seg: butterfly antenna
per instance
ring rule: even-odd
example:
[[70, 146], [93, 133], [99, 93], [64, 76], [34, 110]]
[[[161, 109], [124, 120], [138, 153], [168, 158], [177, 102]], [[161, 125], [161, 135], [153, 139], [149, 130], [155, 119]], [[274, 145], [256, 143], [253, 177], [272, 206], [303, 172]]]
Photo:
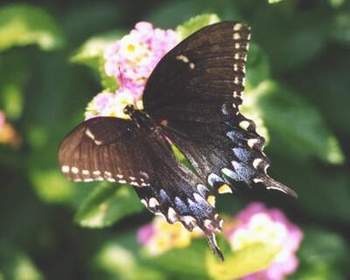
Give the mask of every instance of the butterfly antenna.
[[214, 254], [215, 255], [222, 261], [224, 261], [224, 257], [223, 254], [217, 244], [215, 235], [216, 234], [212, 233], [208, 235], [207, 234], [208, 242], [209, 246]]
[[296, 192], [292, 189], [281, 183], [275, 180], [268, 176], [261, 178], [261, 182], [266, 186], [266, 189], [272, 189], [280, 191], [295, 198], [299, 197], [298, 196]]

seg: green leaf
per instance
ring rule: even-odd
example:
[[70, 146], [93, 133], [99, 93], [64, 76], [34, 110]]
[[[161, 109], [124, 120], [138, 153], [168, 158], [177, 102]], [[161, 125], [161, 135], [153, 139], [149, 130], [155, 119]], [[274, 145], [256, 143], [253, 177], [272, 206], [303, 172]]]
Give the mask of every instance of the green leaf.
[[[296, 69], [303, 66], [310, 61], [319, 55], [322, 50], [326, 45], [331, 24], [330, 20], [324, 20], [326, 15], [322, 10], [312, 11], [306, 11], [298, 14], [298, 20], [295, 20], [295, 12], [288, 7], [281, 7], [285, 5], [277, 5], [276, 8], [271, 8], [264, 10], [257, 10], [257, 14], [253, 17], [251, 22], [253, 33], [252, 37], [269, 56], [270, 63], [274, 74], [279, 75], [284, 72], [291, 72], [292, 69]], [[286, 1], [282, 4], [288, 4], [293, 1]], [[288, 8], [283, 12], [279, 8]]]
[[[350, 194], [349, 188], [350, 182], [350, 176], [347, 167], [341, 168], [333, 166], [325, 166], [313, 164], [313, 162], [297, 159], [293, 160], [289, 158], [287, 165], [285, 156], [282, 156], [282, 152], [275, 152], [285, 158], [279, 160], [282, 164], [273, 165], [273, 171], [281, 177], [286, 179], [286, 181], [296, 188], [298, 195], [298, 208], [305, 212], [313, 220], [315, 219], [330, 222], [328, 223], [350, 224], [349, 208]], [[274, 158], [277, 159], [278, 155], [274, 155]], [[324, 206], [327, 200], [327, 207]]]
[[122, 37], [122, 33], [113, 31], [114, 32], [110, 32], [95, 36], [94, 36], [89, 39], [81, 46], [79, 48], [72, 56], [70, 60], [74, 63], [80, 64], [87, 65], [97, 70], [98, 70], [97, 66], [100, 59], [103, 58], [105, 49], [109, 46], [116, 42], [116, 41]]
[[22, 53], [14, 52], [10, 52], [1, 56], [0, 63], [0, 108], [5, 111], [7, 117], [13, 120], [18, 119], [21, 115], [23, 110], [24, 98], [23, 89], [28, 77], [28, 68], [26, 64], [28, 63], [28, 58]]
[[132, 214], [142, 211], [143, 207], [132, 188], [129, 186], [105, 184], [101, 184], [87, 197], [80, 207], [75, 217], [75, 221], [82, 226], [86, 227], [99, 228], [109, 226], [126, 216]]
[[103, 245], [103, 246], [95, 257], [95, 265], [97, 270], [103, 271], [107, 278], [108, 279], [119, 279], [132, 280], [136, 279], [143, 280], [161, 280], [166, 278], [160, 271], [155, 269], [150, 265], [146, 266], [141, 263], [137, 254], [138, 246], [136, 243], [135, 235], [129, 233], [124, 236], [120, 237], [116, 240], [110, 241]]
[[181, 279], [207, 279], [208, 277], [205, 266], [205, 258], [208, 247], [206, 240], [200, 239], [192, 240], [192, 241], [189, 247], [181, 249], [173, 249], [166, 252], [158, 256], [145, 256], [145, 263], [158, 269], [165, 272], [170, 273], [176, 274], [177, 276], [182, 275]]
[[240, 109], [243, 115], [248, 118], [253, 120], [255, 122], [257, 131], [260, 135], [264, 137], [267, 144], [269, 141], [269, 133], [264, 120], [262, 116], [263, 115], [257, 103], [258, 101], [258, 96], [255, 94], [253, 89], [257, 86], [263, 81], [270, 78], [270, 69], [266, 54], [256, 45], [257, 44], [252, 43], [249, 51], [247, 65], [247, 84], [244, 96], [243, 97], [243, 103]]
[[176, 28], [176, 30], [182, 39], [186, 38], [194, 32], [205, 26], [215, 23], [220, 21], [219, 17], [215, 14], [202, 14], [204, 15], [200, 15], [193, 17], [184, 23], [180, 25]]
[[23, 103], [22, 88], [20, 84], [13, 83], [9, 83], [7, 84], [3, 84], [0, 86], [1, 100], [4, 105], [6, 114], [9, 118], [16, 119], [21, 115], [23, 106]]
[[256, 126], [256, 130], [258, 134], [264, 137], [266, 144], [268, 144], [270, 140], [269, 132], [267, 126], [266, 128], [266, 123], [263, 117], [263, 113], [257, 104], [257, 95], [256, 97], [253, 91], [251, 91], [247, 90], [244, 95], [244, 98], [243, 103], [240, 108], [240, 112], [247, 118], [253, 120]]
[[334, 8], [338, 8], [343, 5], [346, 1], [347, 0], [328, 0], [329, 4]]
[[343, 11], [338, 13], [333, 17], [332, 21], [332, 26], [330, 35], [332, 39], [339, 43], [346, 45], [350, 45], [350, 12], [348, 11]]
[[166, 1], [160, 4], [151, 11], [149, 21], [159, 26], [164, 26], [170, 28], [174, 28], [174, 26], [182, 24], [182, 23], [195, 15], [203, 13], [207, 10], [207, 6], [208, 1], [204, 0], [194, 0], [190, 1]]
[[271, 75], [270, 71], [270, 67], [267, 55], [266, 54], [257, 44], [251, 42], [247, 58], [247, 69], [246, 74], [247, 82], [249, 87], [254, 87], [258, 85], [263, 81], [269, 79]]
[[282, 0], [268, 0], [268, 3], [270, 4], [274, 4], [284, 1]]
[[255, 101], [269, 129], [278, 135], [279, 140], [282, 140], [285, 148], [292, 155], [302, 157], [316, 156], [326, 162], [334, 164], [341, 164], [344, 160], [344, 156], [340, 148], [338, 141], [325, 124], [319, 111], [296, 94], [274, 82], [270, 81], [265, 81], [249, 93], [255, 96]]
[[53, 50], [62, 47], [64, 40], [61, 30], [53, 18], [45, 11], [43, 9], [25, 4], [13, 4], [11, 5], [5, 6], [0, 9], [0, 51], [16, 46], [22, 46], [34, 44], [38, 45], [43, 50]]
[[349, 249], [344, 239], [336, 233], [330, 232], [315, 228], [304, 231], [304, 240], [301, 247], [298, 252], [298, 256], [300, 260], [300, 266], [296, 274], [289, 278], [291, 279], [320, 280], [326, 280], [330, 279], [339, 280], [345, 279], [344, 277], [348, 270], [347, 260], [349, 259]]
[[59, 174], [57, 170], [50, 170], [45, 172], [44, 170], [32, 171], [32, 179], [33, 185], [37, 193], [42, 200], [47, 202], [56, 203], [63, 202], [69, 200], [73, 196], [74, 190], [74, 184], [70, 182], [66, 179], [60, 174]]
[[174, 26], [181, 25], [190, 18], [195, 15], [212, 14], [217, 14], [221, 19], [228, 20], [239, 20], [243, 18], [240, 14], [240, 7], [241, 3], [237, 3], [237, 1], [227, 1], [199, 0], [192, 0], [190, 1], [166, 1], [160, 2], [158, 6], [152, 8], [149, 18], [150, 22], [154, 23], [156, 25], [164, 27], [173, 28]]
[[[350, 96], [348, 93], [350, 86], [350, 81], [348, 73], [350, 62], [350, 58], [347, 47], [331, 44], [334, 46], [328, 50], [316, 61], [311, 64], [304, 66], [302, 71], [296, 71], [293, 75], [293, 88], [301, 95], [306, 97], [321, 110], [323, 116], [337, 134], [346, 149], [346, 145], [349, 143], [350, 135], [350, 129], [349, 122], [350, 116], [349, 112]], [[333, 67], [327, 67], [330, 63]], [[307, 73], [307, 78], [304, 74]]]
[[31, 260], [26, 254], [19, 250], [11, 246], [7, 245], [0, 245], [0, 279], [19, 279], [34, 280], [38, 280], [43, 279], [43, 277], [37, 268]]
[[67, 180], [63, 175], [59, 173], [58, 169], [53, 169], [45, 170], [41, 169], [33, 168], [30, 173], [33, 186], [36, 193], [40, 199], [48, 203], [63, 204], [67, 204], [75, 206], [78, 206], [82, 199], [86, 197], [92, 190], [94, 186], [93, 184], [81, 184], [73, 183]]
[[87, 40], [75, 53], [71, 58], [70, 61], [74, 63], [90, 66], [89, 67], [93, 70], [99, 74], [102, 86], [104, 90], [110, 91], [114, 91], [117, 87], [117, 83], [115, 78], [107, 76], [104, 69], [105, 61], [104, 56], [104, 52], [106, 48], [110, 46], [123, 36], [121, 32], [109, 32], [98, 36], [95, 36]]
[[223, 262], [219, 261], [213, 254], [207, 253], [207, 265], [209, 274], [213, 279], [224, 280], [239, 279], [250, 274], [266, 268], [270, 265], [273, 260], [280, 251], [280, 247], [275, 247], [261, 243], [257, 243], [248, 247], [232, 253], [230, 254], [225, 254], [225, 261]]

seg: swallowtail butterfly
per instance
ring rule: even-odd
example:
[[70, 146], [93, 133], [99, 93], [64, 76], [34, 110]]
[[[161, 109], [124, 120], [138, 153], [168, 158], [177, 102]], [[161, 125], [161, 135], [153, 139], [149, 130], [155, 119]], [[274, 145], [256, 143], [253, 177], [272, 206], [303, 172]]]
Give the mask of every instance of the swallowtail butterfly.
[[[131, 120], [109, 117], [96, 117], [80, 123], [64, 140], [59, 149], [59, 164], [64, 175], [72, 180], [85, 182], [106, 180], [112, 182], [125, 183], [132, 186], [147, 209], [154, 213], [164, 215], [169, 223], [181, 222], [189, 231], [198, 226], [207, 237], [211, 248], [216, 255], [224, 259], [216, 243], [215, 233], [221, 231], [223, 222], [215, 210], [215, 194], [220, 193], [232, 192], [233, 183], [239, 181], [251, 185], [261, 183], [268, 189], [275, 189], [296, 197], [295, 191], [267, 176], [269, 160], [263, 152], [264, 138], [257, 134], [254, 122], [243, 116], [239, 111], [244, 87], [245, 66], [250, 36], [250, 27], [245, 24], [237, 22], [222, 22], [205, 27], [191, 35], [166, 54], [157, 65], [148, 80], [143, 95], [144, 110], [137, 110], [131, 105], [127, 105], [124, 110]], [[176, 145], [186, 157], [193, 168], [188, 168], [179, 162], [173, 154], [172, 145]]]

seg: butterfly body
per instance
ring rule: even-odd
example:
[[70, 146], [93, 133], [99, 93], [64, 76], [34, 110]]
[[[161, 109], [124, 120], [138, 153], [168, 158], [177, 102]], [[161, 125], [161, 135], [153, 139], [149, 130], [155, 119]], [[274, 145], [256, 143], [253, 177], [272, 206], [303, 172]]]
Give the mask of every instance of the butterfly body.
[[[155, 68], [147, 82], [143, 95], [144, 111], [137, 110], [131, 105], [125, 106], [124, 113], [129, 116], [129, 120], [111, 117], [98, 117], [87, 120], [78, 125], [63, 141], [59, 150], [59, 162], [64, 175], [74, 181], [95, 181], [106, 180], [112, 182], [125, 183], [134, 187], [142, 202], [151, 212], [162, 215], [171, 223], [180, 222], [189, 230], [199, 227], [208, 238], [210, 247], [222, 259], [221, 253], [215, 242], [215, 233], [222, 230], [222, 221], [215, 209], [215, 194], [232, 192], [235, 182], [243, 182], [251, 186], [261, 182], [267, 189], [275, 189], [296, 197], [295, 192], [282, 184], [269, 177], [267, 171], [270, 163], [263, 151], [264, 139], [256, 131], [254, 122], [243, 116], [239, 111], [244, 87], [245, 64], [250, 36], [250, 27], [240, 22], [223, 22], [208, 26], [194, 33], [165, 55]], [[179, 162], [172, 151], [174, 145], [183, 153], [191, 165], [190, 169]]]

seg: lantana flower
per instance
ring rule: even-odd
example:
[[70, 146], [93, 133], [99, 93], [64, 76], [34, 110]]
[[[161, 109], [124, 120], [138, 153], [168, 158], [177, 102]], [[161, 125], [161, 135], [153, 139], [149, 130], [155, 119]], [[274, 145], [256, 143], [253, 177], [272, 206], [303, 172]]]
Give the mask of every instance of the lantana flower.
[[142, 245], [148, 254], [154, 256], [162, 254], [171, 249], [178, 248], [185, 248], [190, 246], [192, 239], [203, 235], [200, 230], [195, 229], [191, 232], [184, 228], [181, 223], [170, 224], [162, 217], [156, 216], [151, 223], [143, 226], [138, 230], [137, 235], [138, 242]]
[[88, 105], [85, 114], [85, 119], [89, 119], [93, 117], [100, 116], [109, 116], [114, 117], [127, 118], [128, 116], [124, 114], [123, 110], [127, 104], [132, 104], [136, 106], [135, 101], [132, 94], [129, 90], [122, 88], [124, 89], [119, 89], [116, 93], [108, 92], [104, 92], [100, 93], [93, 98]]
[[298, 263], [296, 252], [299, 247], [303, 237], [302, 231], [295, 225], [288, 220], [284, 213], [277, 209], [268, 209], [261, 203], [251, 203], [234, 217], [231, 227], [225, 230], [225, 234], [230, 244], [233, 251], [241, 250], [255, 244], [264, 244], [275, 248], [279, 248], [279, 251], [271, 264], [267, 269], [254, 273], [243, 278], [245, 280], [276, 280], [285, 279], [286, 276], [292, 273], [297, 269]]
[[151, 23], [143, 22], [138, 22], [132, 31], [106, 49], [104, 57], [105, 59], [105, 71], [108, 76], [115, 78], [119, 88], [114, 92], [103, 92], [97, 95], [89, 104], [86, 111], [86, 119], [97, 116], [113, 116], [121, 118], [128, 117], [122, 112], [126, 104], [131, 104], [139, 109], [143, 109], [142, 98], [143, 92], [146, 82], [154, 68], [163, 56], [179, 42], [179, 35], [173, 30], [163, 30], [158, 28], [154, 28]]

